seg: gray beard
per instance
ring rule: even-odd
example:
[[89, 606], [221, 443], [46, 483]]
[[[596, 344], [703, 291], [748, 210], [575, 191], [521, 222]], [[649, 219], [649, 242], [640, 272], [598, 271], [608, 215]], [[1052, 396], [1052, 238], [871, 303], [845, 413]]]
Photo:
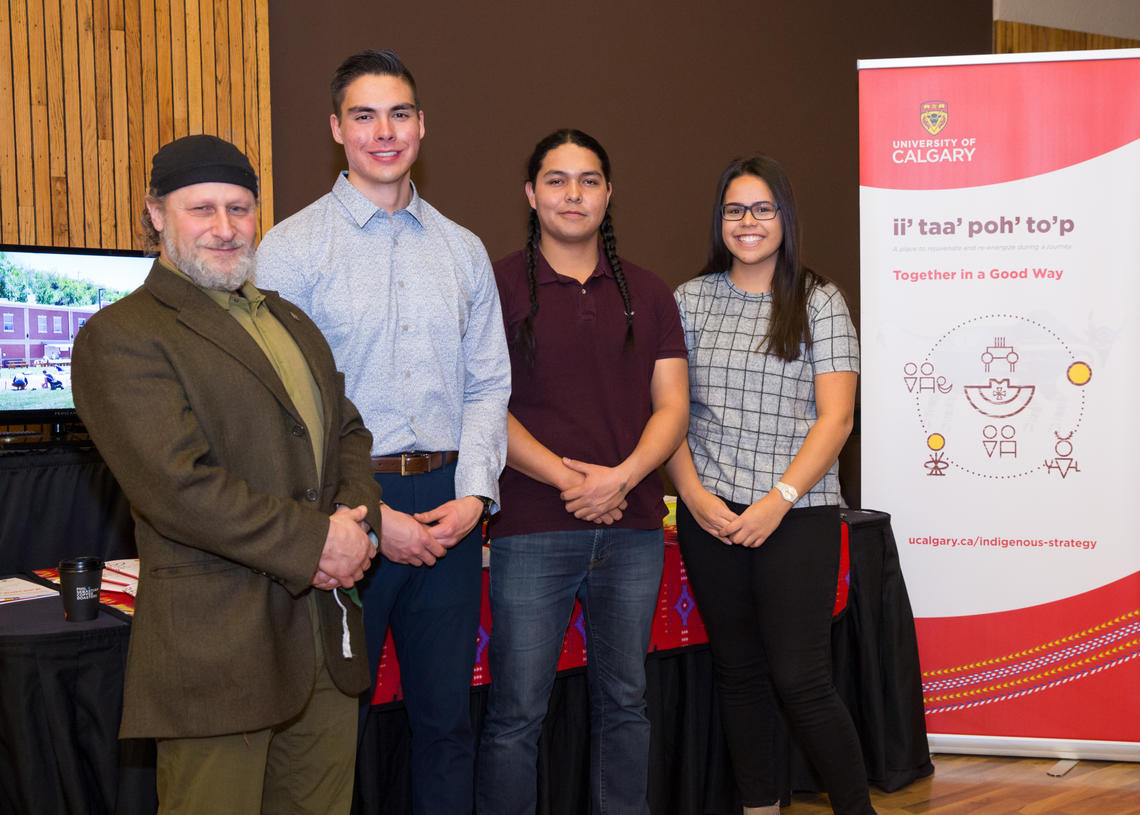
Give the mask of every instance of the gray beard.
[[214, 268], [207, 260], [197, 255], [187, 257], [182, 255], [172, 241], [162, 234], [163, 250], [178, 269], [198, 285], [204, 288], [229, 292], [238, 291], [253, 273], [254, 257], [252, 250], [248, 246], [246, 253], [240, 258], [229, 272]]

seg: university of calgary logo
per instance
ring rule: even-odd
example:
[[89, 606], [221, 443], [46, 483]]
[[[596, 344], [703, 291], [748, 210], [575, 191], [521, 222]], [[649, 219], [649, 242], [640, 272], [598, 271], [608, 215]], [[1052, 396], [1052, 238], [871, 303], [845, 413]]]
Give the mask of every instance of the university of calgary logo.
[[934, 136], [940, 133], [948, 123], [948, 104], [943, 101], [924, 101], [920, 105], [920, 121], [927, 132]]

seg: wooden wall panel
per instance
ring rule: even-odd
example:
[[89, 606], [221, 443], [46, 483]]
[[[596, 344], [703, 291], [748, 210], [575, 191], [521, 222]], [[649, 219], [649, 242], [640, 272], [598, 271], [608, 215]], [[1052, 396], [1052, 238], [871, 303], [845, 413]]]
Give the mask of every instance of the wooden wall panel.
[[[246, 147], [251, 149], [256, 142], [256, 161], [251, 157], [255, 167], [272, 168], [271, 113], [269, 86], [270, 77], [268, 0], [260, 0], [254, 5], [256, 42], [255, 48], [258, 84], [252, 91], [247, 88], [247, 109], [257, 112], [257, 119], [253, 121], [254, 130], [249, 131]], [[260, 174], [261, 196], [262, 205], [260, 215], [262, 232], [267, 231], [273, 226], [272, 207], [274, 192], [272, 172], [267, 171]], [[263, 103], [253, 104], [252, 92], [256, 92]]]
[[[18, 235], [19, 227], [18, 217], [16, 132], [14, 127], [0, 128], [0, 235]], [[0, 36], [0, 120], [12, 121], [15, 107], [12, 67], [12, 36], [14, 32], [8, 4], [5, 0], [0, 0], [0, 31], [9, 36]]]
[[185, 0], [185, 20], [181, 26], [185, 39], [186, 65], [186, 94], [188, 114], [188, 133], [203, 133], [202, 88], [202, 73], [200, 35], [200, 17], [199, 0]]
[[212, 106], [218, 113], [214, 131], [227, 140], [233, 142], [233, 132], [230, 114], [229, 55], [229, 22], [224, 0], [220, 0], [219, 5], [214, 9], [213, 26], [215, 33], [214, 47], [212, 51], [215, 68], [214, 84], [216, 104]]
[[42, 0], [28, 0], [27, 5], [27, 23], [31, 128], [32, 152], [32, 168], [35, 203], [31, 216], [36, 243], [50, 245], [52, 241], [51, 228], [51, 193], [49, 152], [44, 24], [44, 8]]
[[242, 65], [243, 56], [242, 44], [244, 37], [241, 15], [241, 0], [229, 0], [228, 5], [229, 52], [225, 63], [229, 66], [229, 125], [231, 129], [231, 140], [240, 148], [244, 148], [245, 141], [244, 118], [245, 113], [244, 94], [244, 78], [240, 71], [232, 70], [232, 66]]
[[214, 45], [216, 33], [214, 21], [213, 0], [199, 0], [200, 22], [198, 31], [199, 37], [201, 82], [200, 87], [201, 96], [202, 124], [204, 132], [217, 133], [216, 84], [216, 70]]
[[[257, 19], [255, 10], [247, 3], [243, 3], [242, 14], [242, 28], [247, 34], [242, 37], [242, 63], [260, 65], [256, 31], [261, 30], [261, 25]], [[243, 147], [253, 163], [257, 165], [260, 154], [259, 131], [261, 112], [256, 105], [246, 103], [244, 107], [243, 129], [245, 136]], [[248, 100], [257, 99], [257, 89], [252, 80], [253, 74], [248, 71], [243, 78], [243, 95]], [[262, 177], [263, 191], [266, 184], [270, 185], [268, 189], [272, 190], [271, 178]], [[272, 194], [263, 194], [263, 198], [272, 198]], [[270, 106], [262, 106], [266, 111]]]
[[137, 229], [152, 157], [159, 146], [184, 135], [207, 132], [227, 138], [246, 151], [262, 179], [261, 232], [273, 225], [269, 100], [268, 0], [0, 0], [0, 123], [0, 242], [100, 248], [142, 248]]
[[50, 239], [53, 244], [68, 245], [68, 238], [66, 130], [64, 112], [64, 77], [63, 42], [60, 11], [60, 0], [44, 0], [44, 22], [47, 128], [49, 159], [48, 173], [51, 193], [50, 227]]
[[[171, 33], [171, 10], [168, 4], [161, 4], [156, 8], [155, 21], [154, 63], [156, 70], [156, 111], [171, 110], [173, 104], [172, 87], [172, 77], [173, 71], [172, 60], [176, 58], [172, 52]], [[158, 132], [156, 144], [161, 145], [167, 143], [175, 138], [173, 117], [159, 115], [157, 119]]]
[[111, 0], [93, 0], [95, 25], [94, 40], [95, 72], [93, 76], [96, 105], [97, 154], [98, 158], [97, 174], [93, 182], [99, 192], [98, 221], [101, 241], [99, 245], [105, 247], [118, 247], [114, 201], [114, 165], [111, 84], [111, 44]]
[[[142, 107], [141, 124], [143, 149], [132, 151], [132, 190], [136, 184], [145, 187], [149, 179], [149, 159], [160, 147], [158, 122], [160, 115], [158, 104], [158, 78], [156, 44], [156, 16], [154, 3], [139, 3], [140, 68], [141, 90], [140, 100]], [[137, 175], [134, 171], [136, 164], [139, 171]]]
[[85, 240], [83, 165], [83, 132], [81, 118], [80, 73], [78, 23], [79, 17], [75, 0], [61, 0], [62, 47], [61, 64], [64, 85], [62, 101], [65, 107], [63, 128], [66, 141], [66, 170], [61, 180], [67, 193], [67, 234], [61, 238], [68, 244], [83, 245]]
[[[127, 102], [125, 29], [113, 28], [110, 32], [111, 69], [110, 73], [111, 93], [111, 118], [114, 125], [111, 136], [112, 176], [101, 175], [100, 183], [111, 188], [117, 245], [121, 246], [129, 244], [133, 230], [130, 215], [130, 192], [129, 188], [130, 164], [128, 148], [129, 108]], [[107, 218], [110, 213], [105, 210], [101, 217]]]
[[186, 43], [186, 12], [184, 0], [171, 0], [170, 50], [172, 75], [171, 102], [174, 111], [173, 124], [173, 138], [179, 138], [189, 133], [188, 70]]
[[32, 114], [30, 91], [30, 73], [28, 69], [28, 3], [21, 0], [12, 0], [10, 7], [12, 54], [12, 78], [14, 102], [11, 121], [15, 130], [18, 232], [14, 235], [22, 243], [35, 243], [35, 187], [33, 171]]
[[[123, 74], [125, 82], [117, 84], [113, 92], [117, 114], [120, 103], [126, 106], [125, 118], [116, 117], [116, 121], [125, 121], [127, 125], [123, 145], [120, 150], [121, 129], [116, 126], [116, 194], [117, 212], [121, 212], [126, 218], [119, 217], [120, 240], [125, 228], [127, 239], [136, 230], [134, 219], [139, 210], [131, 204], [137, 201], [141, 205], [137, 190], [145, 189], [150, 174], [144, 170], [144, 163], [149, 169], [149, 160], [144, 154], [146, 149], [143, 132], [143, 118], [144, 114], [141, 52], [146, 47], [153, 47], [153, 42], [144, 43], [141, 34], [139, 3], [132, 0], [123, 0], [124, 22], [123, 29], [124, 57]], [[120, 169], [121, 158], [125, 158], [125, 167]], [[128, 42], [133, 44], [129, 49], [124, 46]]]
[[1140, 40], [1136, 40], [1015, 22], [994, 20], [994, 53], [1021, 53], [1078, 50], [1095, 50], [1133, 48], [1140, 47]]
[[[83, 207], [84, 239], [79, 245], [101, 246], [99, 183], [99, 142], [96, 122], [97, 118], [95, 72], [96, 68], [94, 27], [95, 27], [93, 0], [79, 0], [77, 10], [79, 61], [78, 65], [80, 105], [79, 119], [69, 123], [69, 127], [80, 129], [81, 135], [81, 144], [79, 152], [82, 166], [82, 176], [69, 176], [69, 180], [76, 185], [82, 183], [83, 195]], [[73, 232], [73, 246], [77, 243]]]

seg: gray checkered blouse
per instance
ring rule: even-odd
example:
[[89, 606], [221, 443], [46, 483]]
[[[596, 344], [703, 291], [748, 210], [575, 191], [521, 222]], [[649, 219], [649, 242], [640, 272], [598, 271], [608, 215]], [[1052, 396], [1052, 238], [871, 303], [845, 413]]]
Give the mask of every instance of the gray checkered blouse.
[[[814, 346], [793, 363], [756, 351], [768, 328], [772, 305], [770, 293], [746, 293], [732, 284], [727, 273], [702, 275], [681, 285], [675, 292], [688, 348], [691, 408], [688, 440], [699, 479], [710, 492], [734, 502], [750, 504], [764, 496], [787, 469], [817, 417], [814, 390], [815, 374], [842, 371], [860, 372], [858, 342], [844, 297], [831, 282], [812, 289], [807, 303]], [[839, 505], [838, 462], [796, 505], [800, 506]]]

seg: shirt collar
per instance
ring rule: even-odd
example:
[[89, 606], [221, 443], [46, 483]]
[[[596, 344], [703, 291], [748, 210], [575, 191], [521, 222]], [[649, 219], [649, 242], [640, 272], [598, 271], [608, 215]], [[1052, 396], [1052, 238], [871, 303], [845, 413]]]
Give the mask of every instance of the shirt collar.
[[[560, 275], [554, 270], [544, 256], [540, 249], [537, 249], [536, 280], [539, 284], [559, 282], [573, 279], [566, 276]], [[614, 275], [603, 246], [599, 240], [598, 264], [587, 280], [597, 277], [614, 277]], [[573, 281], [576, 285], [578, 281]]]
[[202, 286], [180, 270], [173, 267], [160, 258], [159, 262], [162, 266], [190, 283], [207, 295], [222, 308], [228, 311], [234, 304], [248, 303], [248, 310], [252, 313], [256, 313], [257, 309], [265, 301], [265, 296], [248, 280], [243, 284], [240, 290], [240, 296], [231, 292], [207, 288]]
[[[378, 213], [388, 214], [370, 200], [348, 180], [348, 171], [342, 171], [337, 177], [332, 191], [333, 195], [346, 210], [358, 227], [362, 228]], [[413, 182], [409, 182], [412, 188], [412, 198], [406, 208], [393, 214], [393, 218], [407, 212], [417, 225], [423, 226], [423, 202]]]

